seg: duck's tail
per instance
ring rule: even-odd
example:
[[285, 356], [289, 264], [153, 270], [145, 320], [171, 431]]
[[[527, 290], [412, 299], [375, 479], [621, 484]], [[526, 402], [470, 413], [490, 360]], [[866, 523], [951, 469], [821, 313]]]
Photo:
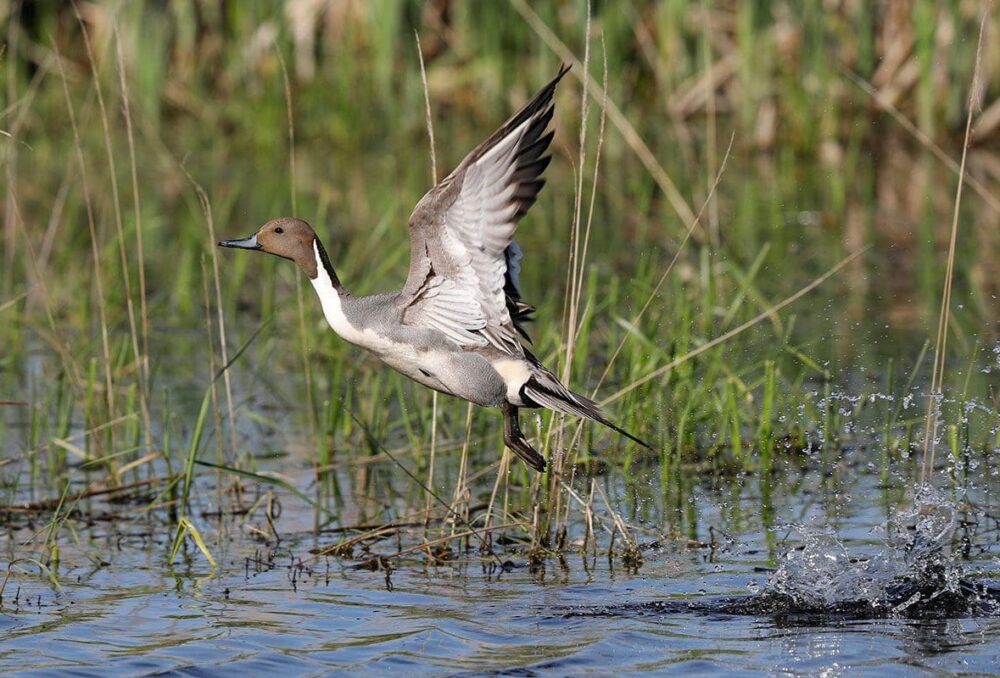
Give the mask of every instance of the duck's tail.
[[576, 416], [595, 421], [622, 435], [648, 449], [653, 449], [649, 444], [616, 425], [605, 416], [597, 403], [586, 397], [572, 392], [566, 387], [530, 353], [526, 352], [526, 356], [531, 364], [531, 375], [522, 388], [523, 396], [534, 404], [558, 412]]

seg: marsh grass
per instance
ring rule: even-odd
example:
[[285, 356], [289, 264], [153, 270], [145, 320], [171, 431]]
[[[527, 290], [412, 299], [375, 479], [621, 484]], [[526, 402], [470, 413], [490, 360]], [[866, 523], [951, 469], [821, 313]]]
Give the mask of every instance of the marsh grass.
[[[313, 512], [313, 530], [336, 541], [316, 548], [373, 562], [417, 558], [436, 563], [479, 552], [491, 568], [503, 553], [529, 554], [535, 568], [572, 551], [639, 567], [646, 542], [695, 543], [702, 531], [688, 499], [707, 484], [736, 493], [748, 477], [762, 483], [760, 523], [774, 523], [774, 496], [806, 464], [836, 469], [844, 447], [880, 441], [872, 460], [889, 490], [917, 474], [923, 419], [906, 403], [930, 390], [937, 398], [949, 473], [937, 480], [959, 487], [970, 481], [970, 460], [990, 458], [1000, 446], [1000, 406], [989, 382], [997, 331], [997, 181], [989, 141], [973, 144], [974, 114], [959, 83], [932, 73], [935, 62], [968, 79], [977, 57], [965, 44], [929, 41], [930, 24], [973, 25], [961, 3], [914, 13], [894, 37], [875, 37], [881, 16], [865, 3], [820, 17], [818, 10], [688, 2], [556, 11], [515, 1], [511, 5], [468, 3], [446, 19], [417, 4], [353, 5], [335, 23], [312, 26], [324, 49], [305, 50], [280, 10], [245, 2], [201, 17], [148, 2], [38, 10], [40, 26], [9, 18], [5, 57], [2, 156], [7, 179], [0, 286], [0, 473], [4, 514], [14, 526], [37, 514], [50, 522], [40, 551], [8, 539], [8, 562], [57, 562], [59, 539], [104, 496], [133, 498], [129, 519], [155, 514], [166, 557], [219, 551], [226, 514], [272, 545], [282, 538], [275, 496]], [[559, 88], [549, 185], [519, 230], [526, 297], [539, 307], [533, 350], [576, 390], [595, 394], [618, 424], [655, 444], [652, 454], [600, 429], [533, 412], [523, 423], [554, 464], [541, 478], [501, 451], [498, 417], [418, 389], [331, 337], [293, 268], [251, 256], [217, 258], [216, 235], [244, 235], [271, 216], [296, 213], [316, 224], [350, 289], [362, 294], [398, 286], [406, 265], [405, 216], [424, 190], [437, 178], [553, 73], [560, 61], [572, 64], [579, 86]], [[924, 358], [941, 279], [948, 281], [942, 311], [930, 380]], [[981, 92], [996, 98], [998, 75], [984, 70]], [[997, 31], [983, 30], [984, 54], [997, 51]], [[958, 175], [958, 194], [937, 190]], [[956, 237], [966, 217], [978, 232]], [[945, 271], [935, 253], [948, 241]], [[966, 112], [964, 140], [953, 132]]]

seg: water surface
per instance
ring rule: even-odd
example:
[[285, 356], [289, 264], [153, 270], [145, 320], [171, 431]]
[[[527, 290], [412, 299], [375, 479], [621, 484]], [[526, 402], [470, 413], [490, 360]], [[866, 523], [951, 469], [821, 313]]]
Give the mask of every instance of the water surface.
[[[643, 549], [644, 563], [638, 572], [628, 572], [619, 559], [571, 553], [530, 569], [522, 551], [498, 549], [508, 567], [501, 569], [471, 553], [435, 567], [418, 558], [400, 559], [389, 574], [359, 567], [367, 558], [314, 557], [309, 550], [337, 541], [329, 534], [314, 535], [301, 522], [310, 511], [284, 492], [284, 517], [277, 520], [281, 544], [253, 539], [238, 517], [202, 521], [219, 565], [214, 573], [194, 547], [187, 548], [170, 568], [167, 528], [155, 518], [74, 526], [77, 543], [64, 546], [57, 591], [24, 562], [3, 596], [0, 670], [45, 674], [54, 670], [130, 674], [178, 671], [199, 675], [245, 671], [303, 675], [405, 672], [410, 675], [606, 675], [610, 666], [621, 672], [837, 675], [994, 672], [1000, 660], [1000, 619], [988, 617], [871, 620], [794, 614], [749, 616], [720, 613], [663, 611], [641, 605], [657, 601], [699, 601], [760, 591], [786, 553], [808, 553], [810, 529], [834, 523], [837, 537], [814, 552], [829, 561], [840, 548], [853, 559], [891, 559], [883, 490], [869, 473], [851, 477], [834, 491], [819, 473], [808, 471], [795, 481], [798, 493], [772, 492], [775, 524], [765, 529], [758, 522], [759, 488], [748, 480], [739, 497], [721, 503], [710, 488], [692, 492], [701, 544], [666, 538]], [[983, 521], [977, 529], [959, 524], [954, 544], [971, 535], [976, 545], [960, 567], [996, 577], [997, 531]], [[371, 553], [393, 554], [398, 545], [394, 540], [373, 544]], [[8, 536], [7, 546], [31, 534], [26, 527]]]

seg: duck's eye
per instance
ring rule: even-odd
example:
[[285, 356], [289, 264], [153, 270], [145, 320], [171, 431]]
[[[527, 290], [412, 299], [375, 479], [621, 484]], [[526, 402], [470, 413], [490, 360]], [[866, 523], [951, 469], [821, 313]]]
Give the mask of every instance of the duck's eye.
[[282, 234], [284, 232], [282, 227], [277, 227], [274, 229], [274, 233], [278, 234]]

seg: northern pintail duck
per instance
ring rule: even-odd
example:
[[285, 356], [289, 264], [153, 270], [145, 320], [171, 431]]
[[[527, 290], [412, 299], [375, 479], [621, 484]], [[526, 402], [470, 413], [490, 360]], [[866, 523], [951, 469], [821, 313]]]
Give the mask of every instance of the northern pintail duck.
[[428, 388], [487, 407], [501, 407], [504, 419], [504, 443], [537, 472], [545, 469], [545, 459], [531, 446], [519, 428], [518, 409], [542, 407], [596, 421], [642, 445], [650, 446], [608, 420], [595, 402], [566, 388], [525, 346], [528, 336], [523, 326], [534, 309], [522, 300], [519, 279], [522, 251], [513, 239], [517, 224], [533, 204], [545, 181], [540, 177], [552, 158], [546, 153], [554, 134], [546, 129], [553, 116], [555, 87], [569, 69], [565, 67], [504, 125], [470, 153], [457, 168], [419, 201], [409, 219], [411, 258], [409, 274], [401, 292], [354, 297], [342, 285], [319, 238], [309, 224], [295, 217], [270, 220], [249, 238], [219, 242], [219, 246], [263, 251], [295, 262], [307, 274], [320, 299], [327, 322], [341, 338], [371, 352], [394, 369]]

